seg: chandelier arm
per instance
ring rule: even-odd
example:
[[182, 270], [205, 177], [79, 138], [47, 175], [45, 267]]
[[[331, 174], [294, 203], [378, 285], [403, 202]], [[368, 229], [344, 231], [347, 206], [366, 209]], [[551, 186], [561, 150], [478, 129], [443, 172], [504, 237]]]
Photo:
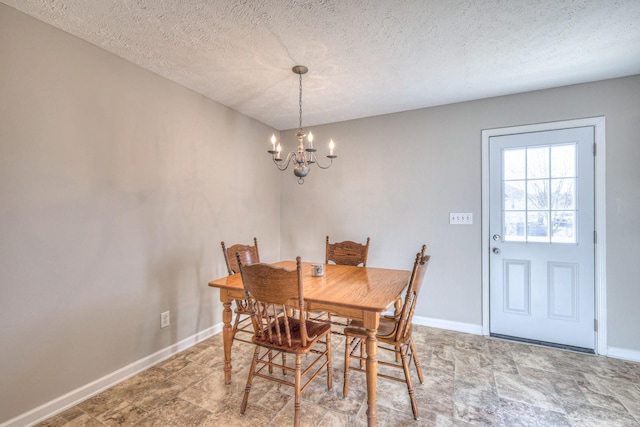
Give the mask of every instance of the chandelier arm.
[[328, 166], [322, 166], [318, 160], [315, 154], [316, 153], [312, 153], [312, 159], [317, 166], [321, 169], [327, 169], [331, 167], [333, 162], [333, 158], [330, 158], [330, 162]]
[[275, 157], [272, 159], [274, 163], [280, 171], [283, 171], [287, 169], [290, 163], [292, 158], [296, 156], [296, 152], [290, 152], [284, 161], [277, 161]]

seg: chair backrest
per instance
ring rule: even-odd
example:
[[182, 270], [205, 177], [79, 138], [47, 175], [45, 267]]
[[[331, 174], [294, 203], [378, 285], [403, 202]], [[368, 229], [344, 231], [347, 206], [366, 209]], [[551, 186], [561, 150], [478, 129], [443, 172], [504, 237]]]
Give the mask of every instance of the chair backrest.
[[[289, 271], [285, 269], [262, 263], [244, 264], [238, 254], [237, 259], [247, 299], [256, 302], [250, 304], [253, 327], [256, 335], [278, 345], [299, 345], [306, 346], [309, 339], [306, 328], [301, 260], [300, 256], [296, 258], [296, 270]], [[293, 318], [286, 314], [293, 308], [300, 318], [294, 321], [299, 327], [299, 338], [297, 332], [293, 334]]]
[[430, 259], [430, 255], [425, 255], [427, 245], [423, 245], [421, 252], [417, 253], [412, 272], [408, 285], [402, 308], [398, 319], [395, 331], [395, 341], [404, 341], [411, 331], [412, 320], [417, 303], [418, 295], [423, 282], [425, 273], [427, 269]]
[[239, 272], [239, 267], [236, 256], [236, 252], [239, 254], [243, 264], [246, 265], [260, 262], [259, 256], [257, 239], [254, 236], [254, 246], [239, 244], [235, 244], [228, 248], [225, 245], [224, 241], [221, 242], [222, 249], [229, 275], [231, 275]]
[[366, 267], [370, 239], [368, 236], [365, 245], [351, 241], [346, 241], [333, 243], [329, 243], [329, 236], [326, 236], [326, 252], [325, 263], [329, 263], [331, 261], [339, 265], [346, 265], [357, 266], [361, 264]]

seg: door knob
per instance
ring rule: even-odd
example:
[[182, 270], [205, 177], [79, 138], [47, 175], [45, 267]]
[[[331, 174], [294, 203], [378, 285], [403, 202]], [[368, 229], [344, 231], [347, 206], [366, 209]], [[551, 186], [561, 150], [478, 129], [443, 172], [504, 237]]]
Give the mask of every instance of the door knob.
[[494, 234], [492, 237], [494, 241], [500, 241], [501, 237], [499, 234]]
[[492, 252], [497, 255], [498, 254], [500, 254], [500, 249], [498, 248], [494, 248], [493, 247]]

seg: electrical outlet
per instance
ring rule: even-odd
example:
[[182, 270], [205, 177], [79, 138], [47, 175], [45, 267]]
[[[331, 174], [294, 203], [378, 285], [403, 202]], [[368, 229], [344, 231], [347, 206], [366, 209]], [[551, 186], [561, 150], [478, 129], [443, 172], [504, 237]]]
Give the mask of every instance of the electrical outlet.
[[170, 325], [170, 311], [166, 311], [166, 312], [161, 313], [161, 328], [164, 328]]
[[473, 224], [473, 214], [471, 213], [450, 213], [450, 221], [449, 223], [453, 225], [469, 225]]

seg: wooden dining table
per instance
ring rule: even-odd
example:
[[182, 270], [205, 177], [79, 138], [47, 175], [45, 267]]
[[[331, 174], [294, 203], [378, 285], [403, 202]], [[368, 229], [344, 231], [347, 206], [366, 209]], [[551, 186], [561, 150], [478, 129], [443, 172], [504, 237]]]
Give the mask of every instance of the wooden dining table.
[[[408, 283], [411, 271], [391, 269], [324, 264], [324, 276], [312, 276], [311, 262], [302, 264], [305, 307], [310, 311], [324, 311], [348, 318], [362, 321], [367, 331], [366, 350], [367, 355], [366, 366], [367, 399], [368, 405], [367, 414], [369, 426], [375, 426], [377, 417], [376, 404], [376, 396], [378, 363], [377, 358], [378, 346], [376, 335], [381, 314], [393, 305]], [[233, 299], [245, 299], [245, 294], [240, 273], [210, 281], [209, 286], [220, 289], [220, 300], [224, 307], [222, 315], [224, 324], [223, 331], [225, 384], [231, 384], [231, 350], [233, 338], [232, 325], [232, 311], [231, 307]], [[271, 265], [282, 267], [288, 270], [296, 270], [296, 261], [281, 261]]]

